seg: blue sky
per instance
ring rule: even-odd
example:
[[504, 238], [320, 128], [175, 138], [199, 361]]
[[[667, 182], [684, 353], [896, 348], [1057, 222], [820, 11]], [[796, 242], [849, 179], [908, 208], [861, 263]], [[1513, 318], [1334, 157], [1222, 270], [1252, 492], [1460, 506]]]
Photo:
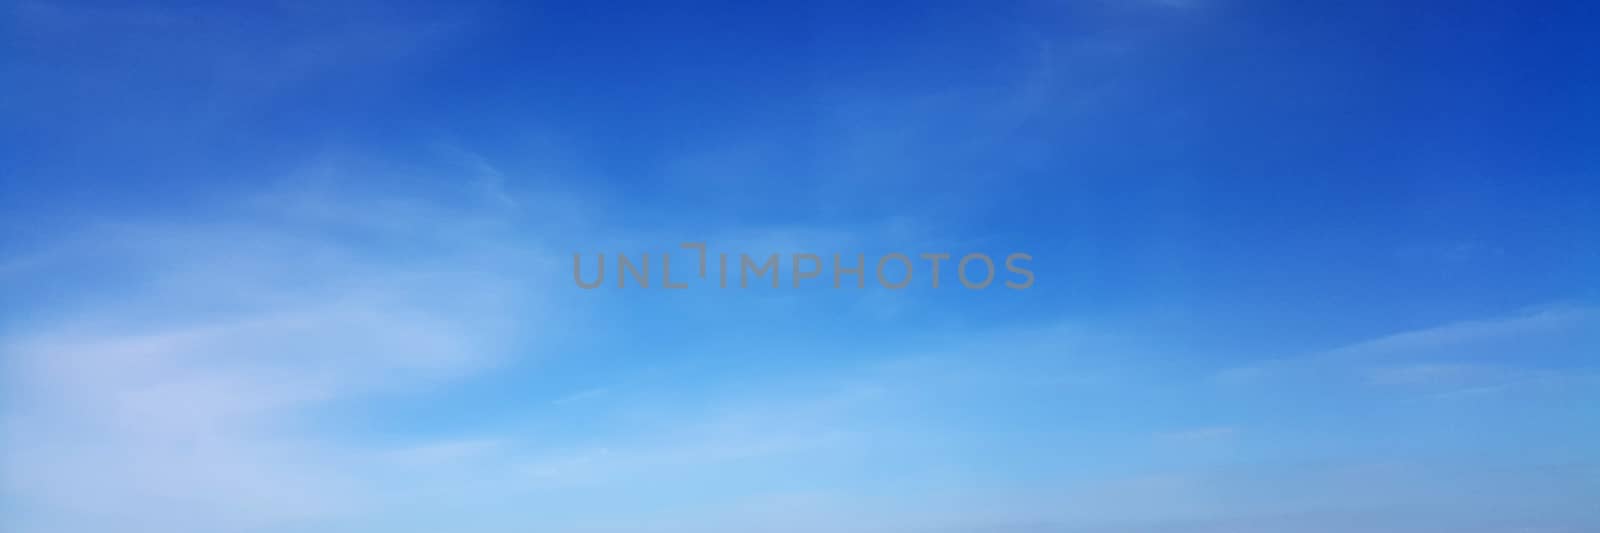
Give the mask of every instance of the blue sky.
[[[1310, 3], [1190, 0], [794, 4], [286, 3], [246, 6], [28, 0], [0, 5], [0, 527], [8, 531], [389, 531], [1334, 532], [1580, 532], [1600, 528], [1600, 283], [1600, 55], [1591, 44], [1597, 8], [1584, 2]], [[732, 254], [1030, 253], [1037, 283], [1026, 291], [940, 287], [826, 289], [579, 290], [571, 280], [572, 253], [674, 253], [674, 272], [689, 272], [689, 240]]]

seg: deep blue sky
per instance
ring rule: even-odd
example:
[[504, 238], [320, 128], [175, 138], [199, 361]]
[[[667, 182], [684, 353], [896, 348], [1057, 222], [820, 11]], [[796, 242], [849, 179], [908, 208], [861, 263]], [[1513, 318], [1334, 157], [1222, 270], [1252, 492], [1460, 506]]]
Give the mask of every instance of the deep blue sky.
[[[1348, 531], [1589, 531], [1597, 527], [1600, 398], [1600, 53], [1592, 43], [1600, 8], [1588, 2], [1255, 2], [1235, 0], [1088, 0], [1053, 2], [569, 3], [279, 3], [252, 6], [28, 0], [0, 6], [0, 351], [6, 395], [0, 405], [0, 525], [23, 531], [459, 531]], [[920, 270], [909, 290], [788, 288], [788, 253], [1030, 253], [1037, 283], [1028, 290], [962, 290], [947, 262], [940, 290]], [[578, 290], [571, 281], [572, 253], [672, 253], [681, 241], [706, 241], [714, 253], [784, 254], [784, 290]], [[674, 251], [674, 273], [691, 271], [692, 254]]]

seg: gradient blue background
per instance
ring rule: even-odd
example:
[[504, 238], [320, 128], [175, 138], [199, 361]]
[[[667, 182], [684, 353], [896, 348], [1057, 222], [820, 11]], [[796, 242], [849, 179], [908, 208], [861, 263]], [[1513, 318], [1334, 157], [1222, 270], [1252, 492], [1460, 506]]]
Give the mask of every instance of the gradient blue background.
[[[1587, 2], [1264, 2], [1237, 0], [1090, 0], [1057, 2], [399, 3], [140, 4], [30, 0], [0, 5], [0, 530], [25, 532], [204, 531], [1578, 532], [1600, 530], [1600, 97], [1599, 7]], [[947, 262], [939, 290], [922, 269], [906, 290], [788, 287], [788, 254], [1029, 252], [1038, 282], [1029, 290], [962, 290]], [[572, 253], [674, 253], [675, 276], [693, 269], [682, 242], [705, 241], [714, 253], [784, 254], [784, 289], [580, 290], [572, 283]]]

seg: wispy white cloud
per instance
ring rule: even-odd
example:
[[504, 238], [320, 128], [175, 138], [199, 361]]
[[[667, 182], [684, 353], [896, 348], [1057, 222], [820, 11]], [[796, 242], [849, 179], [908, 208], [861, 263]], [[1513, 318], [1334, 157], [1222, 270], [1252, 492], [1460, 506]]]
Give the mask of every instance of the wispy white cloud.
[[1367, 383], [1375, 386], [1400, 388], [1426, 393], [1434, 398], [1443, 400], [1476, 396], [1540, 386], [1555, 386], [1565, 383], [1578, 384], [1600, 382], [1592, 369], [1582, 369], [1567, 371], [1484, 364], [1447, 364], [1423, 363], [1374, 367], [1367, 371]]
[[1582, 375], [1595, 372], [1592, 359], [1586, 356], [1600, 349], [1600, 314], [1587, 307], [1547, 306], [1504, 317], [1463, 321], [1387, 335], [1305, 355], [1270, 360], [1219, 370], [1212, 378], [1218, 383], [1236, 385], [1286, 379], [1299, 379], [1314, 375], [1321, 381], [1337, 380], [1374, 385], [1440, 385], [1494, 381], [1522, 381], [1533, 376]]
[[1486, 320], [1469, 320], [1389, 335], [1335, 349], [1329, 355], [1382, 355], [1462, 346], [1469, 343], [1518, 336], [1565, 333], [1592, 323], [1600, 319], [1592, 309], [1578, 307], [1550, 307], [1506, 317]]
[[[75, 292], [64, 284], [59, 311], [29, 315], [27, 327], [0, 339], [5, 365], [0, 480], [16, 513], [12, 526], [22, 531], [127, 530], [243, 530], [367, 512], [382, 502], [381, 459], [443, 460], [472, 453], [474, 446], [420, 442], [395, 451], [339, 433], [312, 429], [318, 408], [440, 385], [503, 363], [514, 347], [526, 354], [549, 321], [513, 324], [514, 319], [534, 317], [546, 295], [517, 275], [543, 257], [539, 243], [522, 239], [516, 249], [499, 245], [494, 226], [475, 219], [482, 210], [445, 206], [392, 193], [320, 198], [347, 206], [338, 212], [309, 209], [306, 201], [245, 202], [217, 218], [148, 224], [127, 221], [91, 228], [58, 253], [44, 254], [54, 266], [80, 268], [85, 260], [116, 266], [122, 280], [101, 290]], [[14, 274], [54, 284], [46, 268]], [[412, 247], [372, 245], [385, 240], [407, 239]], [[410, 231], [426, 225], [433, 233]]]

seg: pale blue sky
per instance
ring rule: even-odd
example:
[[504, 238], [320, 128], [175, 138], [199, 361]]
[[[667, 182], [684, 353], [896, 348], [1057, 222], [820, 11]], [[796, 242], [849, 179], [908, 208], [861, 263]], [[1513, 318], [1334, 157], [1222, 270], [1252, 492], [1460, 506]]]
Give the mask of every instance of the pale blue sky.
[[[1590, 34], [1600, 16], [1587, 2], [1452, 2], [1448, 8], [1365, 1], [1320, 5], [1232, 0], [727, 4], [297, 3], [245, 6], [31, 0], [0, 5], [0, 507], [4, 531], [925, 532], [1582, 532], [1600, 527], [1600, 197], [1600, 58]], [[675, 275], [693, 268], [681, 241], [706, 241], [714, 253], [1030, 253], [1037, 284], [1027, 290], [962, 290], [947, 262], [942, 288], [885, 289], [798, 289], [580, 290], [572, 284], [572, 253], [673, 253]]]

